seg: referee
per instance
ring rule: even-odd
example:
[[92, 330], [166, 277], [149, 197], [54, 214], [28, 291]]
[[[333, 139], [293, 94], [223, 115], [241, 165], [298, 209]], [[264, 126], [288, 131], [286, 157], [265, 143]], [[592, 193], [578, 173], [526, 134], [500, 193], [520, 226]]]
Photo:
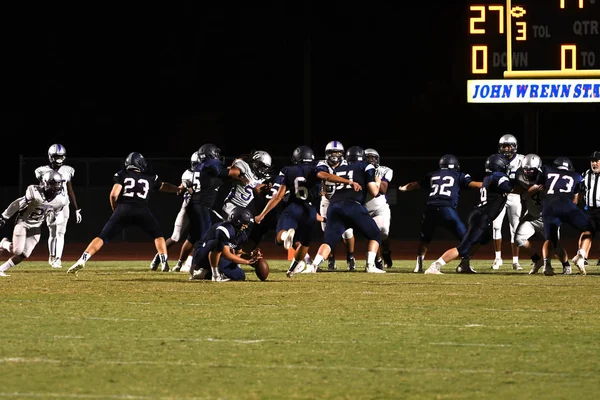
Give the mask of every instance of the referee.
[[[594, 151], [589, 158], [590, 162], [590, 168], [583, 174], [584, 190], [585, 188], [584, 197], [584, 203], [585, 201], [584, 209], [594, 229], [593, 236], [600, 228], [600, 191], [599, 187], [600, 183], [600, 151]], [[600, 258], [595, 265], [600, 266]]]

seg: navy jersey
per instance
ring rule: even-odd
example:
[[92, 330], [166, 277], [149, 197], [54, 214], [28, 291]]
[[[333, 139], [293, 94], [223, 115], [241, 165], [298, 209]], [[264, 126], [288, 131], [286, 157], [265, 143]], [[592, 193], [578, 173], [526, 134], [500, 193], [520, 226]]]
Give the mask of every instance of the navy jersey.
[[201, 246], [205, 252], [212, 251], [222, 251], [225, 246], [228, 246], [234, 252], [242, 247], [242, 245], [249, 239], [245, 231], [238, 231], [237, 233], [231, 221], [226, 221], [212, 225], [210, 229], [204, 235], [199, 246]]
[[288, 203], [299, 203], [314, 206], [311, 201], [313, 196], [310, 196], [315, 185], [319, 185], [320, 181], [317, 177], [317, 172], [313, 164], [297, 164], [283, 167], [273, 183], [276, 185], [285, 185], [289, 192]]
[[421, 187], [429, 187], [430, 190], [426, 205], [433, 207], [447, 207], [456, 208], [458, 204], [460, 190], [466, 188], [472, 180], [471, 175], [452, 169], [440, 169], [426, 174], [419, 182]]
[[350, 164], [344, 159], [334, 170], [334, 173], [339, 176], [358, 183], [362, 186], [363, 190], [356, 192], [351, 185], [339, 184], [336, 185], [335, 190], [330, 200], [330, 204], [333, 203], [345, 200], [351, 200], [359, 203], [364, 204], [366, 197], [366, 190], [368, 183], [375, 182], [375, 167], [371, 164], [364, 162], [357, 162]]
[[488, 216], [490, 220], [494, 220], [499, 214], [505, 205], [507, 200], [507, 194], [513, 190], [513, 184], [507, 175], [501, 172], [494, 172], [484, 177], [480, 191], [480, 201], [475, 207]]
[[191, 204], [201, 204], [208, 207], [213, 207], [216, 198], [220, 187], [223, 183], [223, 179], [228, 177], [228, 169], [220, 159], [208, 159], [194, 167], [193, 173], [193, 192], [190, 201]]
[[138, 206], [147, 207], [150, 192], [158, 191], [162, 185], [162, 181], [157, 175], [140, 172], [139, 171], [123, 169], [114, 174], [113, 181], [115, 184], [119, 184], [123, 186], [116, 204], [126, 204]]
[[542, 171], [538, 176], [537, 183], [544, 186], [545, 195], [545, 199], [550, 202], [556, 201], [567, 202], [572, 202], [575, 194], [583, 190], [583, 176], [578, 172], [559, 169], [552, 166], [542, 166]]

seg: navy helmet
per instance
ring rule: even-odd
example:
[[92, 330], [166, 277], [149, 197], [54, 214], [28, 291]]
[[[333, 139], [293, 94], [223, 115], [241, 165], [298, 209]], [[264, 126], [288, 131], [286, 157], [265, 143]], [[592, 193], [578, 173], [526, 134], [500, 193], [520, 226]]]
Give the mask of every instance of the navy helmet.
[[458, 172], [460, 169], [460, 164], [458, 159], [455, 155], [451, 154], [445, 154], [440, 158], [439, 163], [439, 168], [442, 169], [456, 169]]
[[489, 173], [496, 172], [508, 173], [510, 166], [509, 162], [503, 154], [498, 153], [490, 155], [486, 160], [485, 163], [485, 171]]
[[125, 161], [125, 168], [129, 170], [130, 169], [138, 169], [142, 172], [145, 172], [147, 168], [147, 163], [143, 155], [137, 152], [131, 152], [127, 157]]

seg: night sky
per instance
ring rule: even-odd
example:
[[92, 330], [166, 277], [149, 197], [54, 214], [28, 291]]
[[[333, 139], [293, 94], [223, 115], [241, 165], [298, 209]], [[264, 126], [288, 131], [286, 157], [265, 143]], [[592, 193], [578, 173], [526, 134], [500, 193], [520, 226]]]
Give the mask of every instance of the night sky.
[[[15, 143], [3, 151], [10, 167], [18, 164], [18, 154], [45, 157], [48, 147], [57, 141], [66, 146], [69, 157], [124, 157], [131, 151], [140, 151], [147, 157], [186, 157], [207, 141], [219, 145], [226, 156], [236, 156], [261, 145], [273, 155], [289, 155], [298, 144], [309, 144], [321, 155], [328, 140], [340, 140], [347, 146], [377, 147], [383, 156], [437, 156], [449, 152], [462, 156], [484, 155], [495, 151], [499, 136], [509, 132], [524, 141], [527, 116], [537, 111], [539, 123], [539, 153], [585, 157], [592, 149], [577, 142], [578, 135], [597, 134], [597, 106], [558, 105], [550, 106], [478, 106], [466, 104], [466, 5], [451, 1], [380, 4], [376, 2], [296, 2], [267, 2], [237, 7], [208, 6], [209, 2], [171, 4], [158, 7], [100, 8], [47, 5], [43, 8], [18, 5], [4, 10], [3, 45], [3, 92], [6, 104], [2, 111], [3, 135]], [[521, 147], [520, 152], [535, 151]]]

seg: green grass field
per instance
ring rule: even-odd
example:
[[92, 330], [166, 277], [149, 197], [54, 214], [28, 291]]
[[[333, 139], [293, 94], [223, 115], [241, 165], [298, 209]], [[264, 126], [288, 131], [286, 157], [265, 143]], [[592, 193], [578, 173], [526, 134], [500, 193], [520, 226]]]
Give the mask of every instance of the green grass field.
[[271, 274], [266, 282], [259, 281], [249, 268], [247, 282], [190, 282], [186, 273], [149, 272], [147, 262], [90, 262], [77, 276], [49, 268], [45, 262], [26, 262], [10, 270], [10, 277], [0, 279], [2, 297], [0, 363], [0, 398], [21, 399], [506, 399], [597, 399], [600, 392], [600, 267], [590, 266], [588, 276], [533, 276], [505, 268], [495, 272], [489, 269], [490, 261], [472, 261], [478, 275], [454, 274], [455, 261], [444, 268], [445, 276], [411, 274], [414, 261], [398, 261], [388, 274], [335, 272], [297, 275], [291, 280], [285, 277], [288, 261], [271, 261]]

